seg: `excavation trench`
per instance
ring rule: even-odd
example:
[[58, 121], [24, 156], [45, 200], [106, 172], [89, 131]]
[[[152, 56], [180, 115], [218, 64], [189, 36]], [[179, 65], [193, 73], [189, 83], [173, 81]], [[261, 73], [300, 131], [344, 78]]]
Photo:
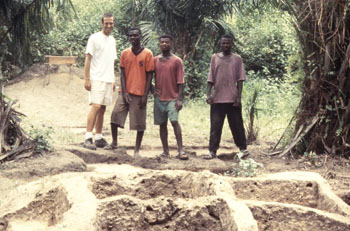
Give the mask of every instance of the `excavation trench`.
[[[15, 208], [9, 203], [5, 206], [8, 211], [0, 213], [0, 230], [14, 231], [21, 230], [50, 231], [81, 230], [116, 231], [133, 230], [137, 231], [190, 230], [232, 231], [237, 230], [247, 231], [268, 230], [306, 230], [311, 231], [350, 230], [350, 208], [331, 191], [323, 178], [316, 174], [304, 173], [284, 173], [255, 178], [234, 178], [221, 176], [205, 171], [197, 173], [178, 170], [168, 170], [158, 171], [141, 169], [126, 165], [108, 165], [101, 169], [97, 166], [93, 172], [62, 174], [40, 180], [35, 184], [39, 187], [30, 187], [19, 189], [18, 193], [27, 192], [28, 199], [24, 206]], [[40, 184], [48, 184], [43, 188], [39, 188]]]

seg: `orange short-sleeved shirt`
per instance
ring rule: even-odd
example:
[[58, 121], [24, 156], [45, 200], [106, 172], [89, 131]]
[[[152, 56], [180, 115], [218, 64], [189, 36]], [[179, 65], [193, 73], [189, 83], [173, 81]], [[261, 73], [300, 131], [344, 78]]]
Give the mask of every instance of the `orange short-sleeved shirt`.
[[139, 54], [135, 55], [130, 47], [126, 49], [121, 52], [120, 67], [125, 69], [126, 87], [126, 92], [130, 94], [141, 96], [144, 95], [144, 92], [146, 84], [146, 73], [154, 71], [154, 63], [152, 51], [146, 48], [143, 49]]

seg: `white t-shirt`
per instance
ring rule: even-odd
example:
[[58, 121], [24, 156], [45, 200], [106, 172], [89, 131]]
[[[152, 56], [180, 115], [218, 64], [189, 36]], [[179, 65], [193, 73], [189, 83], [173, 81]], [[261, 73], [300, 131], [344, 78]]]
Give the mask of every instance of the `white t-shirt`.
[[117, 57], [116, 52], [116, 45], [115, 40], [112, 35], [107, 36], [100, 31], [91, 35], [88, 41], [85, 53], [92, 55], [92, 58], [90, 68], [90, 79], [95, 80], [113, 83], [115, 82], [114, 71], [114, 62]]

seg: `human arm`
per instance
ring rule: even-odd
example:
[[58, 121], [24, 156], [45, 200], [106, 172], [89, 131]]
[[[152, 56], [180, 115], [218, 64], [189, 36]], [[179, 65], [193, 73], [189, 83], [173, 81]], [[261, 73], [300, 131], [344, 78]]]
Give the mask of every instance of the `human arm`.
[[177, 111], [180, 111], [182, 108], [182, 104], [184, 96], [184, 84], [178, 84], [178, 97], [176, 101], [175, 107]]
[[89, 54], [86, 54], [84, 70], [85, 74], [85, 81], [84, 86], [87, 91], [90, 91], [91, 89], [90, 73], [90, 69], [92, 57], [92, 55], [88, 53]]
[[120, 77], [122, 92], [123, 97], [126, 104], [129, 104], [131, 101], [131, 99], [129, 95], [126, 90], [126, 85], [125, 70], [124, 68], [121, 68], [121, 73]]
[[143, 97], [142, 95], [141, 103], [140, 107], [142, 108], [146, 106], [148, 97], [148, 94], [150, 90], [151, 86], [151, 84], [153, 76], [153, 72], [146, 72], [146, 83], [144, 93]]
[[208, 82], [207, 85], [207, 97], [206, 101], [208, 104], [212, 104], [213, 102], [213, 95], [212, 97], [211, 92], [213, 87], [213, 83], [212, 82]]
[[237, 98], [235, 102], [233, 102], [233, 106], [236, 107], [241, 107], [241, 97], [243, 86], [243, 81], [241, 80], [237, 82]]

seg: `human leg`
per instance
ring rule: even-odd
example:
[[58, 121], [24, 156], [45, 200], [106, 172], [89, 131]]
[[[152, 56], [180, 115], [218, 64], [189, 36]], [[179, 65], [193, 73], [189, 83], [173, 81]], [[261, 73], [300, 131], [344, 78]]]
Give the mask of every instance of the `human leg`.
[[178, 149], [178, 158], [181, 160], [188, 160], [189, 157], [188, 156], [183, 149], [182, 136], [182, 132], [180, 124], [179, 125], [178, 121], [171, 121], [172, 127], [173, 125], [174, 133], [176, 138]]
[[87, 121], [87, 126], [86, 131], [88, 132], [92, 132], [96, 122], [98, 112], [99, 112], [101, 105], [93, 104], [92, 103], [91, 108], [88, 114]]
[[85, 139], [83, 147], [90, 149], [95, 150], [96, 148], [95, 144], [93, 143], [92, 134], [93, 129], [95, 125], [97, 119], [97, 115], [101, 105], [96, 104], [92, 104], [89, 112], [87, 118], [87, 123]]
[[178, 149], [178, 151], [179, 153], [183, 151], [182, 134], [182, 132], [180, 124], [179, 125], [178, 121], [171, 121], [172, 127], [173, 125], [174, 133], [176, 138]]
[[103, 138], [102, 133], [104, 117], [105, 109], [106, 111], [106, 106], [102, 104], [98, 112], [97, 113], [95, 125], [95, 143], [96, 147], [103, 148], [107, 145], [107, 141]]
[[111, 129], [112, 139], [112, 143], [105, 147], [108, 150], [116, 149], [118, 144], [118, 127], [124, 128], [125, 123], [126, 119], [129, 109], [129, 105], [124, 103], [124, 100], [121, 94], [119, 94], [112, 113], [111, 116]]
[[219, 147], [221, 139], [222, 130], [226, 114], [224, 109], [224, 105], [222, 104], [212, 104], [210, 110], [210, 130], [209, 147], [209, 151], [215, 154]]
[[169, 155], [168, 137], [168, 135], [167, 122], [164, 123], [159, 126], [160, 128], [160, 138], [162, 143], [163, 151], [162, 155]]
[[238, 148], [242, 151], [247, 149], [245, 131], [243, 123], [242, 113], [241, 111], [241, 107], [232, 107], [232, 106], [228, 108], [228, 120], [230, 129], [235, 143]]
[[166, 109], [166, 102], [161, 102], [157, 96], [155, 96], [154, 101], [154, 123], [155, 125], [159, 125], [159, 131], [161, 142], [162, 142], [163, 152], [160, 156], [167, 157], [169, 156], [168, 137], [167, 121], [168, 119]]
[[112, 143], [106, 146], [105, 148], [106, 150], [110, 150], [117, 149], [118, 145], [118, 125], [113, 123], [111, 123], [111, 129], [112, 139]]
[[98, 134], [101, 134], [102, 132], [104, 118], [104, 114], [106, 110], [106, 106], [104, 105], [100, 105], [100, 107], [96, 114], [95, 128], [95, 132]]
[[129, 112], [130, 110], [129, 116], [130, 126], [130, 130], [136, 130], [137, 132], [135, 146], [134, 153], [134, 157], [139, 157], [139, 151], [141, 146], [142, 140], [146, 126], [146, 107], [140, 107], [142, 98], [141, 96], [130, 95], [130, 96], [132, 100], [130, 104], [129, 105]]
[[138, 157], [140, 156], [139, 152], [143, 137], [144, 133], [144, 131], [137, 131], [136, 140], [134, 152], [134, 157]]
[[84, 146], [90, 146], [85, 144], [92, 143], [92, 133], [94, 127], [95, 129], [95, 147], [92, 147], [92, 149], [96, 149], [96, 146], [100, 147], [104, 147], [107, 143], [102, 137], [102, 131], [104, 114], [106, 109], [106, 105], [110, 104], [112, 100], [112, 84], [101, 81], [97, 81], [93, 80], [91, 83], [91, 89], [89, 93], [89, 104], [92, 105], [91, 109], [88, 115], [87, 124], [87, 131], [86, 136], [89, 140], [89, 142], [84, 142]]

